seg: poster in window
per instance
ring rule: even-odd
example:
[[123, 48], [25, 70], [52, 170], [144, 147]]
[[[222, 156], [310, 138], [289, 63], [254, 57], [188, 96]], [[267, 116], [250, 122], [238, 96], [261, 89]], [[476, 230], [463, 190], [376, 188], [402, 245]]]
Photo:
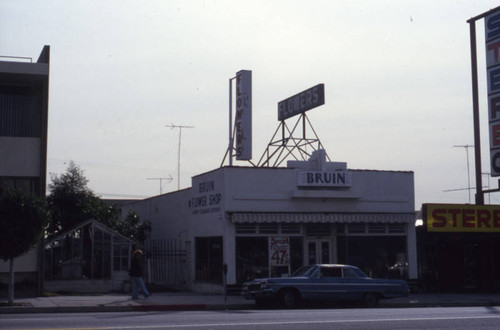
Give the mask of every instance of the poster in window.
[[289, 237], [270, 237], [270, 266], [290, 266], [290, 242]]

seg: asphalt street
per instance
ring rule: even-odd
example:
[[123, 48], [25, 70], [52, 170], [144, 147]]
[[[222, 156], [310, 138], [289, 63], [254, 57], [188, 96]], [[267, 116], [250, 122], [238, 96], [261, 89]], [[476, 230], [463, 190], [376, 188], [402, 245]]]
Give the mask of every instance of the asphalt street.
[[500, 322], [500, 307], [448, 307], [444, 308], [408, 308], [342, 309], [249, 310], [191, 311], [96, 313], [55, 313], [33, 314], [18, 314], [0, 315], [0, 329], [70, 329], [75, 330], [88, 329], [219, 329], [285, 329], [289, 330], [302, 329], [424, 329], [428, 328], [437, 329], [497, 329]]

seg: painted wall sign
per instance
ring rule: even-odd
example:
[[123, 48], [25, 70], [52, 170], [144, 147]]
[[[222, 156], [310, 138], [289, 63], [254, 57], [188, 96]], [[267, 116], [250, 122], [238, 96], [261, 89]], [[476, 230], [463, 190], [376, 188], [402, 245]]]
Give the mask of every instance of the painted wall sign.
[[219, 189], [216, 185], [216, 180], [208, 178], [202, 181], [193, 182], [193, 186], [192, 190], [194, 193], [192, 197], [188, 201], [188, 207], [192, 210], [192, 214], [203, 214], [221, 212], [222, 194]]
[[472, 205], [448, 204], [424, 204], [424, 220], [427, 224], [427, 230], [430, 232], [500, 232], [500, 205], [490, 205], [486, 206]]
[[338, 171], [302, 171], [298, 172], [297, 177], [297, 186], [302, 187], [349, 187], [352, 185], [351, 180], [351, 174], [347, 171], [340, 170]]
[[281, 121], [319, 106], [324, 104], [325, 102], [324, 84], [319, 84], [317, 85], [297, 94], [279, 102], [278, 105], [278, 120]]
[[487, 70], [488, 94], [489, 119], [490, 133], [490, 167], [492, 176], [500, 176], [500, 12], [495, 12], [485, 17], [486, 60]]
[[235, 140], [236, 138], [236, 160], [250, 160], [252, 157], [252, 72], [248, 70], [240, 70], [236, 76], [236, 113], [235, 117], [236, 133]]

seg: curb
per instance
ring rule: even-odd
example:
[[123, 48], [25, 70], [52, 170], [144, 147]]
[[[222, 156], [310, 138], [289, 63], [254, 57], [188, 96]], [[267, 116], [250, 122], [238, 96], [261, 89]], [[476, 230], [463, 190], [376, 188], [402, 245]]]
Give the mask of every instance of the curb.
[[56, 307], [4, 307], [0, 308], [0, 314], [17, 314], [40, 313], [86, 313], [109, 312], [135, 312], [158, 311], [194, 311], [217, 310], [232, 310], [255, 309], [256, 305], [218, 305], [196, 304], [170, 304], [168, 305], [151, 305], [107, 306], [78, 306]]
[[[81, 306], [37, 307], [0, 307], [0, 314], [16, 314], [39, 313], [88, 313], [111, 312], [137, 312], [160, 311], [196, 311], [219, 310], [256, 310], [263, 309], [254, 304], [216, 304], [212, 305], [208, 304], [168, 304], [166, 305], [145, 305], [111, 306]], [[403, 303], [381, 303], [375, 308], [408, 308], [449, 307], [495, 307], [500, 306], [500, 301], [468, 302], [444, 302], [425, 302]], [[322, 308], [344, 308], [337, 306], [323, 306]], [[356, 308], [368, 308], [361, 305]], [[313, 308], [319, 307], [317, 306], [310, 306]]]

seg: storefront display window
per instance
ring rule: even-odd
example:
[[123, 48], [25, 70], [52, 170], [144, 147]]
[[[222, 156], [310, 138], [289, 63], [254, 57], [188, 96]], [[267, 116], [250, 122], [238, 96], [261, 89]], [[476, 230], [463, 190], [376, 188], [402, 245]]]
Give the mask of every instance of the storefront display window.
[[407, 278], [407, 267], [406, 238], [402, 236], [338, 236], [338, 257], [339, 263], [349, 264], [360, 267], [365, 273], [372, 277], [379, 278]]
[[281, 266], [274, 266], [269, 269], [269, 241], [270, 237], [236, 237], [236, 254], [237, 260], [236, 264], [237, 278], [237, 282], [239, 283], [261, 277], [268, 277], [270, 272], [272, 277], [277, 277], [284, 276], [297, 269], [303, 265], [303, 241], [302, 237], [289, 237], [290, 250], [289, 251], [289, 265]]
[[222, 237], [199, 237], [195, 239], [196, 249], [195, 257], [196, 275], [196, 280], [207, 281], [219, 283], [222, 283], [223, 277], [223, 253], [222, 246], [223, 241]]
[[269, 257], [268, 250], [268, 237], [236, 237], [236, 260], [237, 282], [239, 283], [256, 278], [268, 276], [268, 261]]

